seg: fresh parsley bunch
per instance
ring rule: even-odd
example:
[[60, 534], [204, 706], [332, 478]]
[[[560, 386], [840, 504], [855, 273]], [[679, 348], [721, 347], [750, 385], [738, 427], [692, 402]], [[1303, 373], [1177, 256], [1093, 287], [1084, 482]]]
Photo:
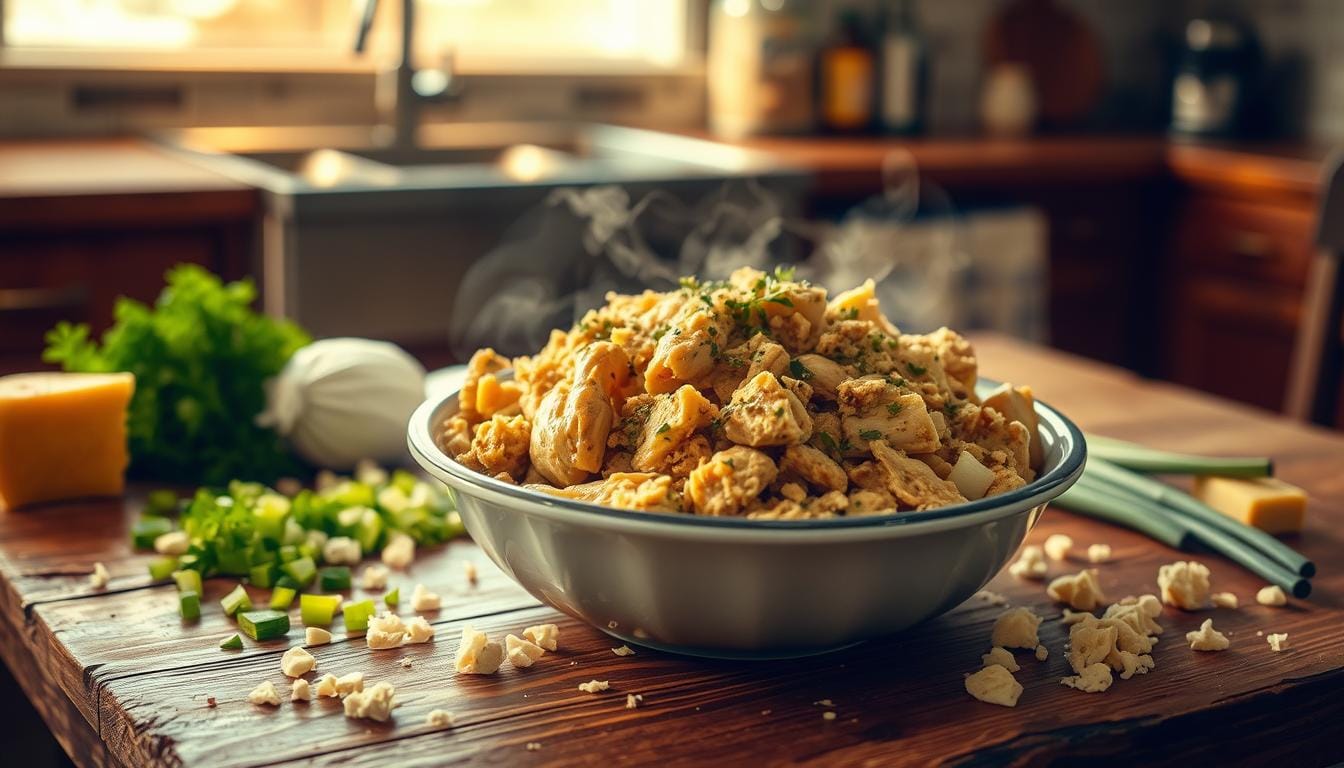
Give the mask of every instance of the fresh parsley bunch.
[[137, 381], [127, 421], [132, 473], [137, 476], [187, 484], [222, 485], [235, 476], [266, 482], [302, 469], [275, 431], [255, 425], [255, 417], [266, 405], [265, 381], [278, 373], [294, 352], [311, 341], [296, 324], [255, 313], [251, 307], [256, 295], [254, 284], [246, 280], [227, 284], [198, 265], [180, 265], [167, 272], [167, 285], [152, 307], [122, 296], [116, 304], [114, 325], [103, 335], [101, 345], [91, 339], [88, 325], [63, 322], [47, 333], [43, 360], [61, 364], [66, 371], [93, 372], [130, 371]]

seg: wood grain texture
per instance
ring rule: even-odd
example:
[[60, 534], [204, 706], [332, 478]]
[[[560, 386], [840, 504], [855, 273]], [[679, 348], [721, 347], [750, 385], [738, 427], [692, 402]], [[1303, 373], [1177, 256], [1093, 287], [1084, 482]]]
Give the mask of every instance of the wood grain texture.
[[[1014, 710], [974, 702], [963, 690], [962, 676], [977, 669], [994, 619], [1005, 608], [980, 598], [908, 632], [813, 659], [762, 663], [698, 661], [638, 648], [632, 658], [613, 655], [616, 640], [532, 601], [481, 559], [481, 585], [467, 588], [460, 560], [481, 557], [470, 543], [457, 543], [417, 564], [447, 597], [435, 644], [370, 652], [359, 637], [314, 650], [322, 672], [364, 671], [367, 682], [391, 681], [402, 704], [389, 724], [347, 720], [333, 701], [283, 705], [271, 712], [245, 703], [246, 693], [263, 679], [281, 685], [279, 640], [225, 655], [214, 644], [229, 628], [210, 608], [198, 626], [180, 626], [169, 588], [151, 587], [91, 596], [29, 599], [11, 568], [26, 522], [0, 516], [0, 577], [27, 611], [26, 623], [3, 629], [80, 708], [83, 718], [49, 721], [58, 730], [95, 727], [112, 757], [129, 765], [368, 765], [657, 763], [662, 764], [1036, 764], [1094, 757], [1120, 762], [1283, 760], [1302, 766], [1341, 759], [1344, 746], [1319, 724], [1344, 719], [1344, 642], [1344, 556], [1338, 529], [1344, 518], [1344, 439], [1265, 414], [996, 337], [977, 339], [985, 375], [1032, 384], [1039, 396], [1097, 432], [1185, 451], [1273, 454], [1282, 476], [1313, 494], [1308, 529], [1294, 542], [1321, 567], [1312, 601], [1274, 609], [1253, 604], [1260, 580], [1215, 555], [1197, 555], [1213, 569], [1215, 589], [1237, 593], [1243, 608], [1194, 613], [1167, 610], [1154, 670], [1094, 696], [1063, 688], [1065, 631], [1041, 584], [999, 575], [989, 588], [1048, 617], [1040, 632], [1051, 654], [1045, 663], [1019, 652], [1024, 695]], [[1055, 531], [1073, 536], [1077, 558], [1090, 543], [1110, 543], [1114, 560], [1097, 567], [1108, 597], [1154, 591], [1157, 566], [1183, 556], [1130, 533], [1051, 509], [1029, 537], [1036, 544]], [[561, 624], [561, 650], [526, 671], [505, 666], [495, 677], [460, 677], [452, 673], [452, 658], [463, 623], [498, 637], [546, 619]], [[1232, 638], [1232, 649], [1216, 655], [1191, 652], [1182, 637], [1208, 616]], [[453, 711], [458, 725], [442, 731], [427, 730], [423, 717], [433, 707]], [[1289, 632], [1292, 650], [1276, 655], [1257, 632]], [[589, 679], [610, 680], [610, 692], [584, 695], [576, 686]], [[1051, 563], [1051, 575], [1079, 570], [1087, 563]], [[625, 709], [627, 692], [645, 696], [639, 709]], [[824, 721], [822, 699], [830, 699], [837, 718]]]

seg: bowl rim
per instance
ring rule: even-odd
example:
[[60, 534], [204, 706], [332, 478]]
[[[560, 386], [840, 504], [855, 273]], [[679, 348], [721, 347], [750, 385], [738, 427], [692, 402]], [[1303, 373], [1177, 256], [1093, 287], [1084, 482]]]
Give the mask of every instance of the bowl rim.
[[[480, 491], [528, 504], [531, 509], [558, 513], [579, 512], [612, 522], [671, 525], [687, 532], [710, 529], [767, 532], [812, 532], [883, 528], [946, 527], [947, 523], [997, 512], [1005, 515], [1040, 505], [1059, 495], [1076, 481], [1084, 467], [1087, 452], [1084, 434], [1069, 418], [1039, 399], [1033, 402], [1039, 423], [1047, 424], [1063, 442], [1064, 455], [1056, 465], [1022, 487], [993, 496], [924, 511], [907, 511], [876, 515], [800, 520], [763, 520], [738, 517], [713, 517], [682, 513], [627, 510], [569, 498], [553, 496], [499, 480], [460, 465], [440, 449], [433, 437], [432, 428], [443, 420], [441, 414], [459, 394], [461, 388], [423, 402], [412, 415], [408, 424], [407, 445], [415, 459], [425, 468], [436, 470]], [[981, 377], [976, 386], [1001, 384], [993, 379]]]

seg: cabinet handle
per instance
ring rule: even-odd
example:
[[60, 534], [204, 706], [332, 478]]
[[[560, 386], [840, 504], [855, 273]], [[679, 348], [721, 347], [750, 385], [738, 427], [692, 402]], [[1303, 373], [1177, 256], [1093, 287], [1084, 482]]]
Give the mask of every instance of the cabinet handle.
[[81, 284], [74, 284], [53, 288], [0, 289], [0, 313], [20, 312], [24, 311], [69, 309], [80, 307], [85, 301], [88, 292], [87, 287]]
[[1230, 235], [1230, 247], [1233, 254], [1247, 259], [1262, 260], [1272, 258], [1273, 252], [1271, 238], [1261, 233], [1246, 231], [1233, 231]]

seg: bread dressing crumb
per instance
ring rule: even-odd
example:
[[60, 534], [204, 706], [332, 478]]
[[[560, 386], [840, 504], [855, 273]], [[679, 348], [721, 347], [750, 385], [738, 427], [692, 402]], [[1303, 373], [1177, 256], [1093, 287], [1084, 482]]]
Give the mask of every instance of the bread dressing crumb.
[[1042, 619], [1026, 608], [1014, 608], [1002, 613], [996, 621], [992, 631], [991, 645], [1006, 648], [1016, 648], [1033, 649], [1039, 644], [1038, 629]]
[[1098, 582], [1095, 569], [1086, 569], [1073, 576], [1065, 575], [1052, 580], [1047, 588], [1047, 594], [1051, 599], [1067, 604], [1073, 609], [1083, 611], [1092, 611], [1104, 603], [1105, 597]]
[[405, 669], [410, 669], [413, 665], [413, 659], [410, 657], [403, 657], [399, 662], [400, 666]]
[[614, 654], [621, 657], [631, 656], [635, 655], [635, 651], [631, 649], [628, 645], [623, 645], [619, 647], [611, 649]]
[[94, 589], [101, 590], [106, 588], [110, 580], [110, 575], [108, 570], [102, 562], [96, 562], [89, 577], [90, 586]]
[[819, 706], [823, 707], [832, 708], [835, 706], [832, 700], [828, 698], [812, 702], [814, 706]]
[[1163, 603], [1188, 611], [1203, 609], [1209, 603], [1210, 581], [1210, 570], [1202, 564], [1194, 561], [1179, 561], [1159, 567], [1157, 580]]
[[467, 581], [470, 585], [475, 586], [478, 584], [478, 573], [476, 564], [470, 560], [464, 561], [464, 574]]
[[1028, 545], [1023, 548], [1017, 560], [1009, 566], [1009, 571], [1014, 577], [1028, 579], [1043, 579], [1047, 575], [1048, 565], [1042, 548], [1034, 545]]
[[1089, 563], [1104, 563], [1109, 561], [1112, 556], [1112, 549], [1109, 545], [1098, 543], [1089, 546], [1086, 553]]
[[440, 709], [434, 709], [429, 712], [426, 717], [426, 724], [431, 727], [436, 728], [442, 728], [454, 726], [454, 715], [450, 712]]
[[1257, 603], [1267, 606], [1284, 606], [1287, 602], [1287, 598], [1285, 593], [1282, 588], [1276, 585], [1270, 585], [1261, 589], [1257, 592], [1256, 599]]
[[1075, 542], [1068, 535], [1062, 534], [1053, 534], [1046, 539], [1043, 546], [1044, 553], [1052, 560], [1061, 561], [1066, 559], [1070, 550]]
[[206, 700], [206, 706], [209, 708], [215, 708], [217, 705], [217, 699], [213, 696], [208, 696]]
[[827, 721], [831, 721], [835, 720], [837, 716], [835, 712], [829, 710], [822, 713], [822, 718]]
[[1077, 675], [1061, 678], [1060, 683], [1066, 686], [1088, 693], [1098, 693], [1106, 691], [1113, 682], [1113, 676], [1111, 668], [1107, 664], [1098, 662], [1087, 666]]
[[594, 694], [608, 690], [610, 686], [608, 681], [601, 681], [594, 679], [586, 683], [582, 683], [578, 685], [578, 690], [587, 693]]
[[1045, 662], [1048, 657], [1048, 649], [1042, 645], [1038, 645], [1035, 650], [1035, 658], [1039, 661]]
[[1227, 650], [1231, 642], [1224, 634], [1213, 628], [1212, 619], [1205, 619], [1198, 630], [1185, 633], [1192, 650], [1210, 652]]
[[1272, 633], [1266, 636], [1267, 641], [1273, 652], [1281, 652], [1289, 649], [1288, 637], [1288, 633]]
[[542, 744], [538, 742], [528, 742], [525, 746], [526, 750], [534, 752], [538, 751], [542, 748]]
[[964, 681], [965, 688], [971, 696], [982, 702], [1008, 707], [1015, 707], [1023, 689], [1008, 670], [996, 664], [985, 667], [977, 672], [967, 676]]
[[996, 647], [981, 656], [982, 666], [999, 665], [1011, 672], [1019, 671], [1020, 667], [1017, 663], [1011, 652], [1002, 647]]
[[643, 700], [642, 694], [627, 694], [625, 708], [631, 710], [636, 709]]
[[1211, 595], [1211, 601], [1214, 607], [1218, 608], [1235, 609], [1239, 607], [1239, 599], [1235, 594], [1228, 592], [1221, 592]]
[[1006, 597], [990, 590], [980, 590], [973, 596], [994, 605], [1007, 605], [1008, 601]]

